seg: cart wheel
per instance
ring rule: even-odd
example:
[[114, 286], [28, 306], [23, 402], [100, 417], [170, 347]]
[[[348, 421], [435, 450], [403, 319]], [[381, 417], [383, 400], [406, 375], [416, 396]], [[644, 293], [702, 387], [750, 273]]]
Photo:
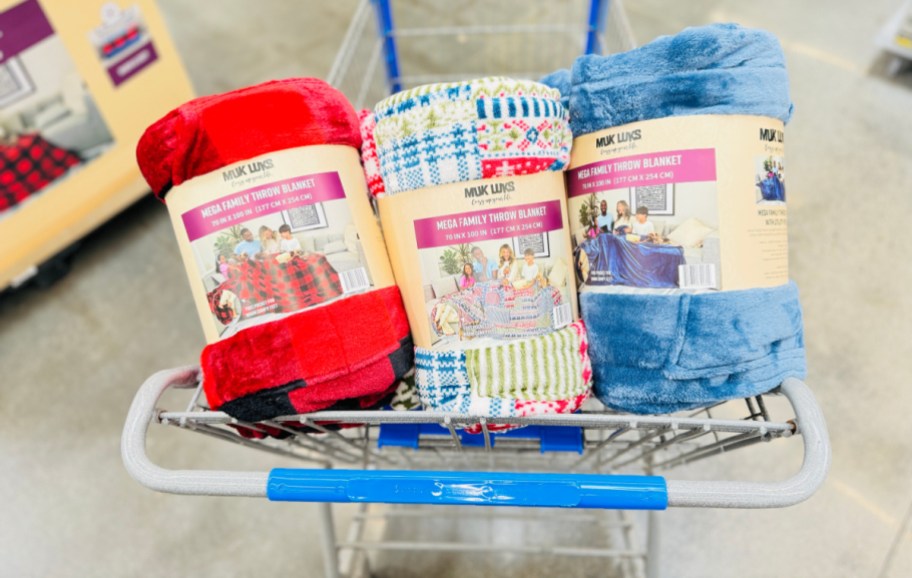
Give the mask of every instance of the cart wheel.
[[42, 289], [46, 289], [51, 287], [70, 272], [75, 255], [82, 243], [77, 242], [52, 257], [37, 267], [37, 271], [31, 280], [35, 286]]

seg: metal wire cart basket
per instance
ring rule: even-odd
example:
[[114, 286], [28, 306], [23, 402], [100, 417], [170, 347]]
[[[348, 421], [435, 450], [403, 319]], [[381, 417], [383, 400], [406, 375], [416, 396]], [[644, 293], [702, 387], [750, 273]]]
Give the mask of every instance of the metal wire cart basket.
[[[660, 416], [636, 416], [612, 412], [593, 399], [578, 414], [484, 419], [429, 411], [326, 411], [256, 423], [241, 422], [205, 406], [198, 367], [158, 372], [141, 386], [129, 411], [122, 439], [123, 460], [132, 477], [155, 491], [192, 495], [266, 497], [274, 501], [303, 501], [319, 503], [325, 577], [368, 576], [376, 552], [503, 552], [597, 558], [605, 563], [603, 575], [658, 576], [658, 511], [673, 507], [772, 508], [789, 506], [810, 497], [824, 481], [831, 457], [824, 418], [807, 385], [791, 378], [764, 396], [724, 403], [695, 412]], [[414, 3], [410, 12], [398, 12], [388, 1], [360, 2], [330, 74], [330, 81], [344, 89], [358, 107], [399, 89], [421, 83], [496, 74], [533, 78], [571, 63], [576, 53], [628, 49], [634, 45], [621, 3], [595, 0], [571, 10], [564, 2], [478, 3], [477, 10], [453, 13], [436, 0]], [[163, 469], [146, 455], [146, 439], [150, 424], [167, 425], [301, 461], [303, 468], [257, 472]], [[738, 450], [800, 437], [805, 453], [799, 472], [778, 482], [689, 480], [664, 477], [679, 467]], [[555, 530], [519, 543], [502, 544], [471, 532], [448, 541], [396, 536], [395, 527], [420, 522], [425, 516], [437, 518], [480, 517], [484, 524], [503, 519], [515, 524], [543, 518]], [[603, 537], [598, 547], [561, 544], [561, 523], [588, 524]], [[331, 503], [357, 503], [359, 508], [344, 539], [336, 539]], [[446, 27], [393, 27], [394, 13], [401, 23], [439, 13], [458, 21]], [[478, 10], [494, 6], [510, 24], [494, 25], [488, 13], [480, 25]], [[525, 427], [500, 434], [491, 433], [489, 425], [507, 423]], [[168, 390], [184, 390], [183, 395], [167, 394], [173, 408], [158, 407]], [[466, 434], [461, 426], [480, 425], [481, 434]], [[634, 526], [635, 519], [645, 518], [646, 532]], [[453, 74], [436, 76], [427, 70], [454, 70]], [[439, 55], [428, 52], [429, 43], [439, 48]]]

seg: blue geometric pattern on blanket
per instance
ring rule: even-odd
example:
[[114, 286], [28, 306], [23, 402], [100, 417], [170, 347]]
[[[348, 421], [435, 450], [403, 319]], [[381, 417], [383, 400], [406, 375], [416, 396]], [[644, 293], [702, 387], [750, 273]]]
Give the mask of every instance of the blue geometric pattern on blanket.
[[465, 395], [469, 390], [470, 384], [466, 368], [466, 356], [462, 350], [431, 351], [423, 348], [416, 348], [415, 360], [416, 364], [416, 383], [419, 395], [423, 405], [439, 411], [467, 411], [461, 407], [462, 401], [460, 394], [466, 398], [466, 405], [469, 396]]
[[563, 113], [560, 103], [552, 99], [528, 97], [511, 96], [511, 97], [481, 99], [476, 102], [477, 117], [482, 120], [491, 119], [505, 119], [533, 117], [560, 117]]
[[[387, 181], [387, 186], [395, 190], [412, 190], [435, 184], [482, 179], [482, 171], [477, 136], [474, 126], [470, 123], [454, 123], [446, 129], [433, 129], [391, 141], [379, 156], [381, 171]], [[378, 154], [381, 147], [378, 142]]]
[[473, 398], [466, 367], [466, 356], [462, 350], [432, 350], [416, 347], [415, 357], [416, 363], [416, 384], [421, 402], [425, 408], [442, 412], [453, 412], [465, 415], [473, 415], [495, 417], [509, 417], [517, 415], [514, 401], [495, 398]]
[[567, 164], [572, 136], [567, 112], [559, 102], [559, 92], [539, 83], [496, 77], [490, 77], [460, 83], [428, 85], [407, 90], [391, 96], [376, 105], [374, 139], [386, 193], [391, 194], [440, 185], [499, 176], [531, 174], [547, 170], [559, 170]]

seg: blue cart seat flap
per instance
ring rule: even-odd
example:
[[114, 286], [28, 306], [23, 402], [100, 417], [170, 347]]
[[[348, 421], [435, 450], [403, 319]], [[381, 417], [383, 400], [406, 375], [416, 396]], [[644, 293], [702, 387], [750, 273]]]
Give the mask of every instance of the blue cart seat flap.
[[[583, 428], [567, 426], [528, 426], [501, 433], [489, 433], [492, 446], [501, 438], [540, 440], [540, 452], [566, 452], [583, 453]], [[449, 430], [441, 425], [429, 423], [421, 424], [381, 424], [378, 439], [378, 447], [405, 447], [418, 449], [421, 436], [450, 436]], [[461, 445], [469, 447], [485, 447], [484, 435], [467, 433], [463, 430], [457, 430]]]
[[667, 508], [667, 489], [665, 479], [657, 476], [519, 473], [505, 472], [461, 472], [439, 471], [274, 469], [270, 473], [267, 485], [267, 497], [274, 501], [341, 502], [534, 507], [593, 508], [637, 510], [662, 510]]

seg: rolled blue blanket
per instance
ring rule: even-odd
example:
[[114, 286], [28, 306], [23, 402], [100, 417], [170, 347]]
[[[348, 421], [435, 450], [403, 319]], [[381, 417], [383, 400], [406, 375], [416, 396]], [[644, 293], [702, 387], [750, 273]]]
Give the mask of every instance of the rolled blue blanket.
[[580, 294], [582, 315], [588, 327], [596, 395], [609, 407], [637, 413], [666, 413], [709, 405], [720, 400], [747, 397], [768, 391], [790, 376], [803, 378], [806, 371], [801, 308], [795, 283], [774, 288], [724, 292], [657, 294], [632, 293], [612, 294], [589, 292]]
[[746, 114], [772, 117], [787, 122], [792, 113], [784, 55], [778, 40], [769, 32], [744, 28], [736, 24], [715, 24], [685, 29], [675, 36], [663, 36], [644, 46], [627, 52], [604, 56], [588, 55], [576, 59], [570, 73], [558, 71], [543, 78], [542, 82], [568, 95], [572, 131], [575, 136], [633, 122], [673, 116], [707, 114]]
[[[796, 286], [792, 283], [774, 288], [695, 293], [678, 290], [635, 289], [585, 290], [580, 295], [581, 314], [589, 332], [595, 394], [610, 408], [637, 413], [665, 413], [710, 405], [719, 401], [755, 395], [771, 390], [789, 376], [803, 378], [806, 371], [801, 309]], [[783, 52], [776, 38], [767, 32], [743, 28], [732, 23], [686, 29], [624, 54], [578, 57], [571, 71], [559, 70], [541, 80], [569, 97], [570, 123], [575, 137], [634, 122], [677, 116], [725, 114], [767, 116], [787, 122], [792, 114]]]

